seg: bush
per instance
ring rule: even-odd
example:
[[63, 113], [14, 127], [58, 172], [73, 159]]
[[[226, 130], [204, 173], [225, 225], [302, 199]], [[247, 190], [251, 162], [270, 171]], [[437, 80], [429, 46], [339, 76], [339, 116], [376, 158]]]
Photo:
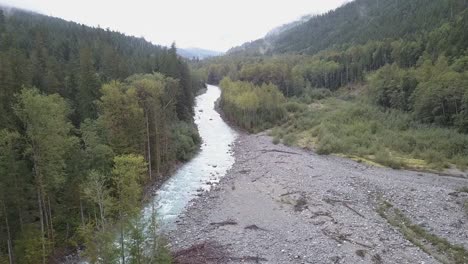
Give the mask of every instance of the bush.
[[278, 137], [274, 137], [272, 143], [276, 145], [280, 143], [281, 139]]
[[341, 153], [345, 152], [344, 147], [343, 149], [343, 144], [340, 139], [339, 139], [332, 134], [326, 134], [320, 137], [319, 136], [319, 141], [316, 150], [318, 154], [322, 155], [326, 155], [336, 153]]
[[[33, 264], [38, 263], [38, 261], [42, 260], [43, 255], [42, 248], [42, 240], [40, 230], [36, 227], [31, 224], [26, 226], [25, 228], [21, 233], [19, 238], [15, 241], [16, 245], [15, 249], [18, 263]], [[46, 249], [49, 249], [49, 245], [50, 241], [46, 241]], [[48, 252], [45, 253], [48, 254]]]
[[180, 122], [173, 126], [172, 131], [172, 142], [174, 146], [176, 158], [180, 161], [186, 161], [190, 159], [194, 155], [198, 149], [201, 142], [201, 139], [195, 126], [184, 122]]
[[305, 111], [307, 108], [307, 106], [303, 104], [296, 102], [294, 102], [290, 101], [285, 104], [285, 108], [288, 112], [292, 113], [296, 113]]
[[309, 88], [305, 90], [303, 96], [301, 96], [300, 101], [304, 103], [309, 104], [315, 101], [325, 99], [331, 96], [332, 96], [333, 93], [328, 89], [324, 88]]
[[[307, 137], [300, 141], [311, 145], [302, 147], [313, 148], [320, 154], [338, 153], [363, 157], [367, 159], [373, 159], [380, 164], [394, 168], [412, 166], [403, 161], [410, 159], [416, 159], [413, 165], [420, 169], [425, 166], [429, 169], [442, 169], [453, 163], [460, 169], [468, 169], [468, 135], [460, 133], [454, 129], [442, 128], [416, 122], [412, 120], [411, 114], [397, 110], [389, 110], [383, 111], [379, 108], [359, 100], [351, 102], [331, 98], [320, 101], [320, 107], [313, 107], [303, 112], [296, 112], [280, 127], [274, 128], [272, 134], [293, 144], [297, 143], [288, 135], [299, 135]], [[288, 138], [284, 138], [286, 133]]]
[[232, 81], [228, 78], [224, 78], [220, 85], [222, 90], [220, 105], [227, 117], [241, 127], [251, 132], [257, 132], [271, 127], [279, 123], [287, 114], [284, 106], [285, 100], [284, 96], [279, 90], [277, 86], [270, 84], [265, 84], [258, 86], [251, 83], [238, 81]]
[[375, 154], [375, 162], [376, 162], [382, 165], [395, 169], [399, 169], [403, 167], [405, 167], [404, 166], [403, 162], [397, 160], [392, 157], [388, 151], [384, 150], [380, 151]]
[[294, 134], [287, 134], [287, 135], [283, 137], [283, 143], [288, 146], [289, 146], [293, 145], [296, 141], [297, 140], [297, 136]]
[[411, 108], [409, 99], [418, 84], [417, 80], [414, 77], [414, 73], [400, 68], [395, 64], [391, 65], [387, 65], [383, 67], [370, 77], [370, 95], [373, 101], [378, 105], [388, 108], [393, 108], [403, 110], [408, 110]]

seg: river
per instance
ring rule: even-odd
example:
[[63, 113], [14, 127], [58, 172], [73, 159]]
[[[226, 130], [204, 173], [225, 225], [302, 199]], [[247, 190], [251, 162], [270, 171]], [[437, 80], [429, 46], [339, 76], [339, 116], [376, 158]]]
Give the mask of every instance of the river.
[[154, 199], [147, 204], [144, 209], [144, 216], [150, 216], [153, 206], [156, 210], [158, 216], [159, 224], [162, 229], [170, 229], [175, 228], [175, 221], [179, 215], [183, 214], [184, 210], [200, 191], [207, 191], [221, 179], [231, 167], [234, 163], [234, 159], [232, 151], [232, 145], [237, 136], [236, 132], [227, 125], [215, 109], [215, 103], [220, 96], [221, 92], [219, 87], [208, 84], [206, 92], [196, 97], [195, 108], [195, 122], [202, 140], [201, 148], [198, 154], [190, 161], [178, 169], [173, 176], [168, 179], [156, 192]]
[[[234, 163], [234, 159], [232, 151], [232, 146], [238, 134], [226, 124], [215, 109], [215, 103], [219, 98], [221, 94], [220, 88], [216, 86], [208, 85], [206, 92], [196, 97], [195, 106], [195, 122], [202, 140], [202, 144], [200, 150], [193, 159], [183, 165], [156, 191], [155, 195], [151, 201], [147, 203], [143, 209], [142, 217], [148, 219], [150, 218], [155, 207], [158, 220], [158, 225], [162, 232], [176, 227], [175, 222], [178, 216], [182, 214], [191, 201], [201, 192], [208, 191], [219, 182]], [[80, 258], [77, 255], [70, 255], [64, 263], [73, 263], [88, 264], [87, 260]], [[78, 257], [78, 261], [74, 258]]]

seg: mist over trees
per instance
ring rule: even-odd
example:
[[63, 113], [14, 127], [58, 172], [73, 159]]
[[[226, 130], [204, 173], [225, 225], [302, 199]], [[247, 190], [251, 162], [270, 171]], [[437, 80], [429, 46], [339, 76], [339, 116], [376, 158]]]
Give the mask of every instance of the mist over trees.
[[468, 163], [468, 2], [464, 0], [357, 0], [278, 33], [231, 50], [226, 56], [188, 62], [178, 56], [175, 44], [170, 47], [157, 46], [141, 38], [130, 37], [107, 29], [93, 28], [59, 19], [13, 9], [0, 9], [0, 263], [49, 263], [81, 246], [90, 261], [96, 263], [130, 262], [135, 263], [166, 263], [171, 259], [158, 235], [155, 213], [148, 219], [137, 218], [145, 186], [157, 181], [179, 162], [189, 160], [202, 142], [193, 123], [194, 94], [207, 82], [220, 85], [222, 90], [220, 105], [227, 119], [250, 132], [270, 129], [274, 142], [314, 149], [321, 154], [337, 153], [373, 161], [393, 168], [440, 169], [449, 168], [467, 169]]
[[[400, 33], [393, 39], [370, 40], [364, 44], [347, 43], [341, 46], [331, 47], [311, 55], [283, 54], [272, 56], [249, 56], [245, 57], [240, 54], [213, 59], [209, 62], [202, 62], [198, 65], [206, 71], [208, 82], [217, 83], [226, 75], [232, 79], [250, 82], [256, 85], [274, 83], [286, 97], [307, 97], [315, 89], [324, 88], [333, 92], [344, 86], [370, 81], [371, 91], [368, 95], [380, 97], [372, 99], [381, 106], [413, 112], [416, 119], [424, 123], [436, 123], [443, 126], [454, 127], [466, 132], [466, 109], [464, 102], [466, 92], [467, 68], [466, 69], [468, 34], [465, 29], [468, 24], [468, 14], [466, 10], [446, 14], [445, 23], [433, 21], [430, 25], [441, 25], [430, 31], [419, 30], [412, 34]], [[462, 9], [458, 1], [450, 1], [458, 10]], [[446, 6], [441, 3], [433, 7], [426, 12]], [[349, 4], [340, 9], [351, 9], [354, 5]], [[320, 19], [331, 19], [329, 14]], [[398, 25], [385, 24], [389, 27], [398, 27]], [[392, 4], [384, 7], [392, 9]], [[398, 23], [406, 23], [405, 18]], [[361, 31], [358, 26], [356, 35]], [[432, 21], [433, 17], [425, 16]], [[315, 45], [312, 41], [307, 43]]]
[[[195, 63], [195, 67], [206, 74], [208, 82], [226, 84], [223, 80], [226, 76], [232, 83], [243, 82], [260, 87], [274, 84], [287, 100], [284, 106], [288, 112], [287, 117], [280, 124], [258, 120], [245, 124], [246, 111], [233, 111], [229, 104], [223, 108], [237, 123], [251, 131], [274, 127], [272, 134], [276, 141], [315, 149], [324, 153], [342, 153], [359, 156], [383, 163], [391, 159], [396, 167], [404, 166], [402, 160], [421, 159], [420, 166], [443, 168], [452, 166], [455, 162], [461, 169], [468, 165], [463, 160], [468, 157], [466, 145], [457, 143], [467, 141], [468, 107], [468, 70], [467, 66], [468, 46], [468, 2], [461, 0], [376, 1], [356, 0], [325, 14], [313, 17], [309, 20], [276, 35], [245, 44], [230, 51], [225, 56]], [[399, 138], [400, 144], [382, 144], [387, 138]], [[392, 120], [389, 126], [381, 125], [384, 116]], [[369, 117], [362, 121], [359, 113]], [[423, 142], [433, 142], [431, 147]], [[409, 129], [413, 132], [404, 137]], [[371, 134], [362, 128], [368, 128]]]
[[274, 37], [268, 37], [231, 49], [227, 54], [238, 55], [274, 55], [288, 53], [296, 53], [312, 55], [323, 50], [349, 45], [363, 45], [370, 41], [403, 38], [413, 35], [420, 35], [439, 27], [449, 20], [453, 20], [466, 9], [467, 3], [463, 0], [440, 0], [436, 1], [420, 0], [409, 1], [397, 0], [357, 0], [351, 1], [336, 9], [323, 14], [314, 16], [306, 22], [291, 28]]

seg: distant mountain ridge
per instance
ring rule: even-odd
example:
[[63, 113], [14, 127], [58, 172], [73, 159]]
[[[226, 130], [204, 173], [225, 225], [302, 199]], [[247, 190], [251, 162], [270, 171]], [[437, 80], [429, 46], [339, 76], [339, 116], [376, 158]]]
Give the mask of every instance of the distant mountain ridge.
[[245, 52], [249, 53], [249, 51], [254, 50], [254, 54], [255, 53], [265, 54], [268, 50], [272, 48], [272, 44], [276, 39], [278, 37], [283, 33], [288, 30], [298, 26], [305, 23], [313, 17], [313, 14], [303, 16], [299, 19], [289, 23], [284, 24], [275, 28], [271, 30], [266, 34], [264, 38], [242, 44], [241, 46], [234, 47], [227, 51], [227, 54], [233, 54]]
[[288, 23], [282, 25], [275, 28], [271, 30], [266, 34], [265, 38], [269, 38], [280, 35], [282, 33], [290, 29], [305, 23], [311, 19], [314, 15], [310, 14], [308, 15], [302, 16], [301, 18], [295, 21]]
[[203, 59], [216, 56], [219, 56], [223, 54], [223, 52], [216, 51], [199, 48], [179, 48], [178, 50], [178, 54], [183, 57], [190, 59], [194, 58]]

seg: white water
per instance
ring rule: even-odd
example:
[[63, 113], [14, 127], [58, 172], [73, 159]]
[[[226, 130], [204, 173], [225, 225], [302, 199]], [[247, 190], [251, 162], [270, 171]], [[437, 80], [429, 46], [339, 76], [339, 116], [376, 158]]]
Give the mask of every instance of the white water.
[[183, 213], [190, 201], [195, 198], [200, 191], [207, 191], [221, 179], [231, 167], [234, 163], [234, 159], [231, 147], [237, 136], [236, 132], [229, 127], [215, 110], [214, 106], [221, 93], [219, 87], [208, 85], [206, 93], [200, 95], [196, 98], [195, 115], [195, 122], [197, 126], [201, 137], [203, 141], [200, 152], [190, 161], [177, 170], [175, 174], [157, 191], [153, 201], [148, 204], [144, 209], [144, 216], [151, 215], [153, 203], [158, 217], [160, 227], [164, 229], [173, 228], [176, 218]]

